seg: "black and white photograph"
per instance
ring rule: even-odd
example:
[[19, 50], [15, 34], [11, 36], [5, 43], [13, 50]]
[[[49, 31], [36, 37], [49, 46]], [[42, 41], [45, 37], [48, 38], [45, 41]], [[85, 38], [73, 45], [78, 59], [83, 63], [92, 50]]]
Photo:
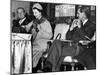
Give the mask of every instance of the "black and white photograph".
[[96, 70], [97, 66], [96, 65], [96, 5], [91, 5], [66, 3], [62, 3], [58, 1], [57, 3], [49, 2], [30, 1], [16, 0], [9, 0], [11, 1], [10, 8], [10, 45], [11, 49], [10, 50], [10, 74], [14, 75], [15, 74], [33, 74], [59, 72], [68, 72], [79, 71]]

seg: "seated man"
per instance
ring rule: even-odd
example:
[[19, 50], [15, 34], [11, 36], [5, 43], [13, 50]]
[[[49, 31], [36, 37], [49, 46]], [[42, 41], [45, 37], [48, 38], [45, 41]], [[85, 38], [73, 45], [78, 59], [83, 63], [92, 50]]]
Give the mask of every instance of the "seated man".
[[24, 8], [20, 7], [18, 8], [17, 9], [17, 19], [13, 20], [12, 32], [17, 33], [26, 33], [27, 32], [25, 28], [25, 24], [26, 25], [31, 21], [27, 16], [26, 18], [26, 13]]
[[[92, 69], [95, 68], [95, 65], [92, 60], [90, 56], [89, 55], [85, 56], [85, 55], [87, 52], [85, 52], [85, 51], [81, 45], [78, 45], [79, 41], [84, 40], [89, 40], [89, 38], [91, 38], [96, 30], [95, 28], [96, 28], [95, 24], [91, 23], [88, 18], [89, 16], [89, 12], [87, 8], [88, 7], [82, 7], [78, 9], [77, 14], [79, 19], [78, 20], [74, 20], [71, 27], [70, 27], [68, 32], [66, 36], [67, 41], [68, 40], [72, 40], [72, 43], [67, 43], [59, 40], [55, 40], [50, 48], [48, 52], [48, 56], [46, 62], [47, 62], [51, 63], [52, 67], [52, 71], [59, 71], [60, 66], [65, 56], [73, 56], [80, 57], [79, 55], [82, 53], [84, 53], [84, 55], [83, 54], [82, 58], [84, 58], [84, 62], [86, 66], [88, 69]], [[82, 25], [81, 23], [82, 20]], [[80, 51], [77, 51], [78, 50]]]

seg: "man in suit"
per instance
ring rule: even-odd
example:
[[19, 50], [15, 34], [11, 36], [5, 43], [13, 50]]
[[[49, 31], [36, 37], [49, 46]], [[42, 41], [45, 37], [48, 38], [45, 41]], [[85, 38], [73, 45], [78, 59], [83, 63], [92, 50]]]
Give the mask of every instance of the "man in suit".
[[12, 32], [17, 33], [27, 33], [26, 29], [25, 28], [26, 25], [31, 21], [27, 15], [24, 8], [20, 7], [18, 8], [17, 9], [17, 19], [13, 20], [13, 23]]
[[50, 48], [48, 52], [47, 62], [49, 62], [52, 66], [52, 71], [59, 71], [60, 66], [65, 56], [72, 56], [76, 57], [76, 58], [81, 60], [82, 62], [83, 60], [83, 64], [85, 64], [88, 69], [94, 69], [95, 67], [95, 65], [90, 56], [88, 55], [89, 53], [88, 51], [84, 50], [84, 48], [80, 45], [78, 43], [83, 40], [89, 40], [90, 42], [90, 39], [93, 35], [96, 30], [96, 28], [95, 24], [91, 23], [88, 18], [89, 17], [89, 13], [91, 13], [87, 10], [90, 10], [86, 7], [82, 7], [78, 9], [77, 13], [78, 19], [74, 20], [71, 27], [70, 27], [68, 32], [66, 36], [67, 41], [68, 40], [72, 40], [74, 42], [71, 42], [71, 44], [67, 42], [68, 43], [59, 40], [55, 40]]

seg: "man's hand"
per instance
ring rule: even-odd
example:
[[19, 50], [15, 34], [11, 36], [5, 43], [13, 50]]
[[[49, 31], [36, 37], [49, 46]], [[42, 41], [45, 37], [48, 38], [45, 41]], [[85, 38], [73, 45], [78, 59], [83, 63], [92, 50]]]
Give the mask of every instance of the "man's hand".
[[87, 45], [92, 41], [82, 40], [78, 42], [81, 43], [83, 45]]
[[27, 32], [28, 32], [33, 24], [33, 21], [32, 21], [26, 25], [25, 28]]
[[20, 27], [25, 28], [26, 28], [26, 25], [23, 25]]
[[75, 19], [72, 24], [70, 28], [70, 32], [71, 31], [76, 27], [80, 28], [81, 27], [81, 23], [79, 19]]

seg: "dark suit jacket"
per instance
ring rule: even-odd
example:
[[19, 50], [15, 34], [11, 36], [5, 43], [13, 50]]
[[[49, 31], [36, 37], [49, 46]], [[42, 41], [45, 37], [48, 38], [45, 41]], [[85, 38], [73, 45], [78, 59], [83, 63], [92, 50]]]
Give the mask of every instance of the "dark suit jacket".
[[88, 21], [84, 24], [85, 25], [80, 28], [80, 30], [77, 26], [74, 30], [70, 31], [69, 30], [66, 36], [66, 39], [75, 40], [73, 41], [77, 42], [81, 40], [88, 40], [86, 37], [86, 36], [90, 38], [91, 39], [93, 37], [94, 33], [96, 30], [96, 25], [89, 21]]
[[12, 32], [17, 33], [27, 33], [25, 29], [21, 26], [26, 25], [31, 21], [29, 18], [26, 18], [20, 26], [19, 21], [19, 19], [15, 20], [13, 20]]

